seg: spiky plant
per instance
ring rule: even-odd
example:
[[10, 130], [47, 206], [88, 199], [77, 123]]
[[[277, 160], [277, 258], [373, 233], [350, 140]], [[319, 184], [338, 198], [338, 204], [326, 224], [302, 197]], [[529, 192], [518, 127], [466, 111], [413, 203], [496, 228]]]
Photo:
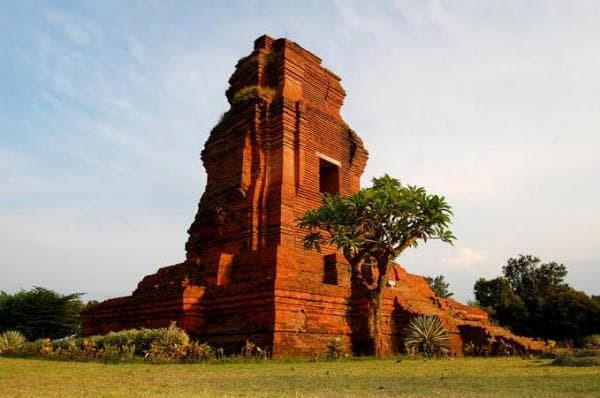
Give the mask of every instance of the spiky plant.
[[335, 360], [341, 358], [344, 353], [344, 347], [342, 338], [340, 336], [329, 339], [326, 345], [327, 351], [327, 358]]
[[13, 353], [23, 346], [27, 341], [25, 337], [20, 331], [13, 330], [9, 330], [0, 334], [0, 353]]
[[256, 346], [257, 347], [256, 343], [254, 343], [248, 340], [246, 340], [244, 345], [241, 351], [242, 357], [244, 357], [249, 358], [253, 356]]
[[403, 334], [405, 346], [408, 352], [412, 352], [421, 353], [426, 356], [429, 357], [445, 353], [449, 350], [449, 340], [448, 335], [438, 317], [432, 316], [419, 316], [413, 319], [404, 330]]

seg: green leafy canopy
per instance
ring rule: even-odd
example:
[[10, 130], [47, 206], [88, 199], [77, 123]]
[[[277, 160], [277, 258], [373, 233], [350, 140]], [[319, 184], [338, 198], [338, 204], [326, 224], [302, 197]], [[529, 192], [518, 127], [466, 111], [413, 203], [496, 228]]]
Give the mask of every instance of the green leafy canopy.
[[438, 239], [451, 244], [456, 238], [450, 230], [452, 212], [444, 197], [427, 193], [424, 188], [409, 185], [405, 186], [397, 179], [385, 175], [372, 180], [372, 187], [363, 189], [347, 197], [325, 194], [320, 208], [308, 211], [299, 221], [299, 226], [310, 231], [304, 238], [304, 248], [320, 250], [322, 244], [334, 245], [343, 252], [350, 261], [354, 258], [360, 258], [366, 253], [375, 257], [380, 255], [395, 258], [408, 247], [417, 247], [420, 240]]

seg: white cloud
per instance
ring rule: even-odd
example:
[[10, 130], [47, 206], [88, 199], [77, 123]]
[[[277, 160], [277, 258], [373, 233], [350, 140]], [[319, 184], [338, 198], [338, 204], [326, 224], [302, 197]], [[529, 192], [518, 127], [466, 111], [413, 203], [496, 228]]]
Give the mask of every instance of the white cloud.
[[476, 268], [487, 258], [485, 252], [476, 250], [471, 248], [463, 248], [458, 250], [454, 250], [450, 256], [442, 258], [438, 261], [441, 266], [448, 266], [452, 268], [460, 269], [469, 268]]

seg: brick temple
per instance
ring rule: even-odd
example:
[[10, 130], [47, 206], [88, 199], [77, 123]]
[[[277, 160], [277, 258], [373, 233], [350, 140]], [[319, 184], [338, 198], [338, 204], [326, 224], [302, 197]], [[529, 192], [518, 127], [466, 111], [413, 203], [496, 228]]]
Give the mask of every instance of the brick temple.
[[[303, 250], [303, 234], [295, 222], [307, 210], [319, 206], [322, 192], [349, 195], [358, 190], [368, 155], [361, 139], [341, 118], [340, 111], [345, 95], [338, 76], [322, 66], [319, 58], [288, 39], [274, 39], [266, 35], [256, 39], [252, 53], [238, 61], [226, 92], [231, 107], [211, 132], [202, 152], [202, 160], [207, 172], [207, 183], [188, 233], [185, 262], [158, 269], [156, 273], [144, 277], [130, 296], [107, 300], [82, 313], [84, 335], [97, 334], [129, 328], [165, 326], [174, 321], [197, 339], [233, 352], [247, 339], [271, 349], [274, 356], [289, 355], [310, 355], [324, 352], [326, 343], [333, 337], [342, 336], [348, 352], [359, 354], [369, 352], [365, 302], [352, 295], [348, 265], [341, 254], [331, 247], [325, 247], [321, 253]], [[450, 333], [452, 349], [458, 356], [465, 341], [481, 342], [492, 336], [522, 348], [535, 348], [538, 343], [519, 337], [491, 324], [485, 311], [436, 296], [422, 277], [408, 273], [396, 264], [385, 292], [385, 315], [382, 322], [387, 353], [400, 351], [399, 334], [410, 319], [418, 314], [437, 315]]]

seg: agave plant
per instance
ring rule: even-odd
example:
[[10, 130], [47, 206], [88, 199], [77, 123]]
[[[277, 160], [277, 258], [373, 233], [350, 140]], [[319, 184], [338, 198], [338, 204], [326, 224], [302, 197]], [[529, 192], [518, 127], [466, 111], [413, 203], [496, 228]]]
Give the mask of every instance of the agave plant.
[[449, 348], [449, 340], [448, 335], [438, 318], [434, 316], [419, 316], [413, 319], [404, 330], [403, 334], [405, 346], [408, 352], [412, 352], [421, 353], [428, 357], [447, 352]]
[[21, 332], [14, 330], [9, 330], [0, 334], [0, 353], [14, 353], [25, 344], [26, 340], [25, 336]]

